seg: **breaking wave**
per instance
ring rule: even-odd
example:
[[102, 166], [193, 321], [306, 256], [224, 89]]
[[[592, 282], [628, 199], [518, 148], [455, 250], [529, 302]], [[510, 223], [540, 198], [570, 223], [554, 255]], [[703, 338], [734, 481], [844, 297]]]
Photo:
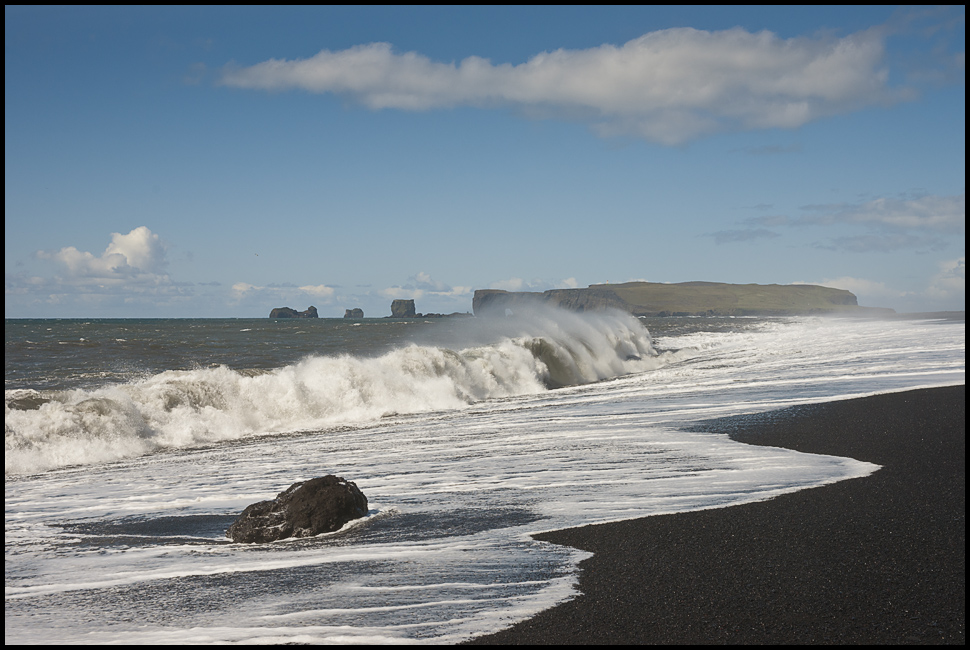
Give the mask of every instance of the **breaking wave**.
[[148, 454], [161, 449], [182, 448], [262, 434], [363, 425], [393, 414], [411, 414], [460, 408], [489, 399], [534, 394], [554, 388], [588, 383], [656, 368], [661, 363], [647, 331], [635, 317], [619, 312], [580, 315], [559, 311], [544, 311], [502, 320], [503, 335], [488, 343], [455, 349], [413, 344], [374, 358], [343, 356], [315, 356], [272, 371], [239, 371], [224, 367], [163, 372], [150, 377], [94, 390], [43, 391], [9, 390], [5, 392], [5, 474], [34, 473], [65, 466], [104, 462]]

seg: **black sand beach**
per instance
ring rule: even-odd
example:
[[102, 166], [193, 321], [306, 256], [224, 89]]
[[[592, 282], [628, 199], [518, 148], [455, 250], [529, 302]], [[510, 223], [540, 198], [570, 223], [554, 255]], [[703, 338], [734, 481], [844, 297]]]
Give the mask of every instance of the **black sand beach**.
[[743, 442], [856, 458], [884, 466], [873, 475], [746, 505], [591, 526], [543, 534], [538, 538], [595, 552], [581, 565], [580, 596], [499, 633], [475, 639], [472, 643], [530, 644], [733, 643], [965, 643], [965, 385], [856, 399], [707, 422], [702, 430], [725, 432]]

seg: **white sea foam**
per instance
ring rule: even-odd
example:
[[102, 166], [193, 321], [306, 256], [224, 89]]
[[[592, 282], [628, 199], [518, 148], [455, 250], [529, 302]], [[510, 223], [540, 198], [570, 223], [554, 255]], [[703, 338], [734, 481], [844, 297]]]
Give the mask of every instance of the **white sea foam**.
[[12, 474], [34, 473], [58, 467], [102, 462], [132, 457], [167, 448], [183, 448], [259, 434], [360, 425], [391, 415], [449, 410], [490, 399], [540, 393], [551, 387], [585, 384], [659, 366], [646, 329], [633, 317], [619, 312], [584, 316], [560, 312], [538, 311], [501, 326], [517, 333], [487, 344], [455, 350], [429, 346], [410, 345], [376, 358], [338, 357], [309, 357], [298, 363], [268, 372], [246, 374], [225, 367], [163, 372], [152, 377], [100, 389], [48, 392], [7, 391], [5, 397], [5, 473]]
[[[596, 383], [600, 370], [589, 369], [586, 382], [549, 392], [538, 373], [530, 393], [466, 403], [467, 397], [454, 397], [460, 408], [386, 417], [359, 425], [248, 439], [134, 457], [114, 463], [56, 469], [37, 476], [8, 476], [6, 494], [6, 639], [7, 643], [226, 643], [454, 642], [504, 627], [575, 595], [576, 564], [589, 554], [533, 540], [537, 531], [693, 509], [729, 506], [871, 473], [877, 466], [860, 461], [736, 443], [722, 435], [684, 431], [682, 425], [702, 419], [867, 394], [965, 381], [965, 338], [963, 326], [911, 323], [807, 321], [763, 324], [741, 332], [694, 334], [657, 340], [658, 348], [680, 348], [676, 355], [617, 361], [619, 369], [639, 363], [657, 368]], [[261, 545], [232, 544], [218, 534], [247, 504], [272, 497], [293, 482], [329, 473], [355, 480], [379, 514], [339, 535]], [[314, 364], [329, 362], [316, 358], [270, 373], [250, 375], [256, 395], [291, 374], [291, 386]], [[443, 357], [464, 356], [471, 350], [527, 349], [535, 340], [515, 332], [490, 346], [475, 345]], [[370, 361], [399, 368], [415, 349], [403, 349]], [[280, 387], [279, 400], [299, 391]], [[212, 399], [202, 390], [194, 400]]]

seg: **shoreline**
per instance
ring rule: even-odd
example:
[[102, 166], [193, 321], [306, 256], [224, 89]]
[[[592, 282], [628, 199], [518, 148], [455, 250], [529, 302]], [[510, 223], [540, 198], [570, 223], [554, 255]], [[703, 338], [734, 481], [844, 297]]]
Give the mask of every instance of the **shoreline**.
[[892, 393], [702, 422], [691, 430], [726, 433], [741, 442], [854, 458], [883, 466], [870, 476], [803, 490], [756, 503], [601, 524], [539, 534], [535, 538], [594, 552], [594, 556], [580, 563], [579, 596], [502, 631], [472, 639], [469, 644], [904, 643], [965, 644], [965, 385]]

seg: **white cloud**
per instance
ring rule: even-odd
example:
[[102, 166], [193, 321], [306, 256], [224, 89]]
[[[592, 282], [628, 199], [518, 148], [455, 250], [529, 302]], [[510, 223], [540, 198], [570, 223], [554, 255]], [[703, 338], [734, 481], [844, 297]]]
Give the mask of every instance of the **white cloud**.
[[232, 285], [231, 290], [234, 296], [238, 298], [254, 291], [260, 290], [262, 288], [251, 284], [242, 282], [239, 282]]
[[824, 279], [820, 282], [811, 283], [850, 291], [857, 296], [860, 305], [867, 306], [892, 307], [902, 312], [936, 311], [945, 310], [965, 310], [965, 257], [939, 262], [939, 271], [927, 280], [925, 286], [903, 290], [890, 286], [885, 283], [864, 278], [846, 277]]
[[113, 232], [104, 251], [99, 256], [69, 245], [56, 251], [35, 251], [36, 259], [52, 262], [57, 267], [53, 277], [17, 275], [5, 275], [5, 292], [7, 296], [16, 296], [14, 309], [25, 309], [30, 313], [64, 316], [90, 315], [95, 316], [124, 316], [134, 313], [164, 315], [187, 304], [195, 292], [191, 283], [174, 282], [165, 271], [168, 265], [165, 244], [147, 226], [140, 226], [125, 234]]
[[685, 28], [652, 31], [619, 47], [609, 44], [587, 49], [544, 52], [519, 65], [493, 62], [474, 55], [457, 62], [438, 63], [416, 52], [395, 53], [389, 43], [370, 43], [335, 52], [324, 50], [310, 58], [294, 60], [271, 59], [248, 67], [226, 66], [220, 83], [232, 87], [273, 91], [293, 89], [350, 96], [371, 109], [423, 110], [461, 106], [492, 107], [511, 106], [533, 114], [585, 120], [601, 135], [634, 135], [665, 144], [677, 144], [711, 132], [771, 128], [794, 128], [822, 117], [901, 99], [907, 93], [889, 89], [884, 61], [883, 30], [875, 28], [840, 38], [827, 37], [782, 39], [768, 31], [752, 33], [740, 28], [714, 32]]
[[335, 289], [322, 284], [314, 286], [308, 285], [299, 287], [300, 290], [319, 299], [329, 302], [334, 297]]
[[37, 251], [37, 257], [54, 261], [61, 266], [65, 273], [60, 277], [62, 281], [71, 284], [167, 284], [168, 277], [160, 273], [166, 265], [165, 249], [159, 237], [143, 225], [126, 234], [112, 233], [110, 243], [102, 254], [97, 257], [89, 252], [80, 251], [72, 245], [55, 252]]

